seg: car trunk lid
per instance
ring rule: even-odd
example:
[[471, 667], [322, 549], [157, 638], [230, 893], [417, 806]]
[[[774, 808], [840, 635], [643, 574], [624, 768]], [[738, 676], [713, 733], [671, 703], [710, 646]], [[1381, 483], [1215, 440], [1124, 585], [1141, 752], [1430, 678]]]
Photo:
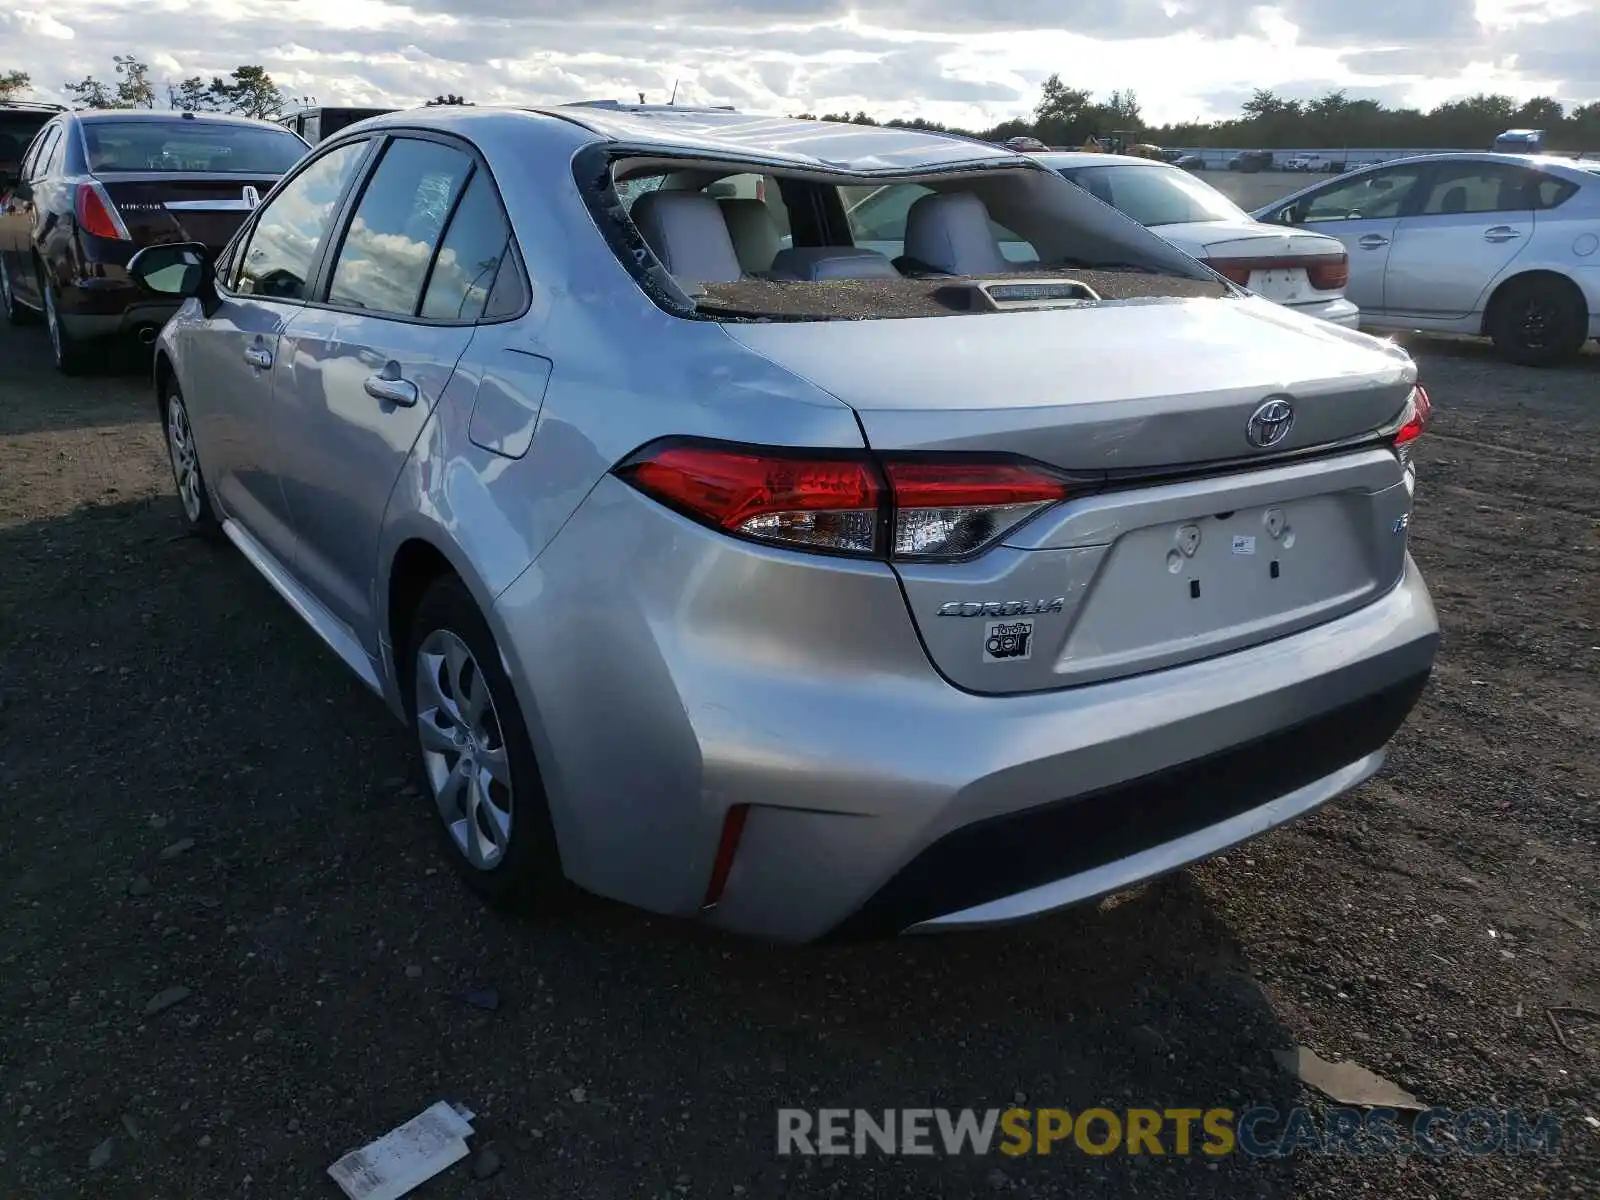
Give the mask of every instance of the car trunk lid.
[[1152, 227], [1154, 231], [1180, 245], [1232, 281], [1276, 303], [1291, 305], [1340, 293], [1348, 279], [1348, 254], [1340, 241], [1320, 234], [1290, 230], [1246, 220]]
[[122, 217], [134, 244], [141, 245], [179, 241], [195, 241], [219, 251], [277, 181], [273, 176], [203, 174], [190, 176], [156, 172], [144, 173], [103, 172], [95, 176]]
[[[1029, 459], [1072, 473], [1070, 495], [965, 562], [897, 562], [907, 602], [932, 661], [952, 682], [973, 692], [1018, 693], [1119, 678], [1251, 646], [1333, 619], [1391, 590], [1403, 573], [1410, 490], [1398, 457], [1368, 440], [1400, 416], [1416, 379], [1410, 359], [1372, 339], [1305, 321], [1261, 299], [1146, 303], [920, 320], [726, 325], [729, 335], [853, 406], [872, 450], [890, 457], [950, 452]], [[1294, 416], [1277, 442], [1261, 448], [1262, 407], [1287, 402]]]

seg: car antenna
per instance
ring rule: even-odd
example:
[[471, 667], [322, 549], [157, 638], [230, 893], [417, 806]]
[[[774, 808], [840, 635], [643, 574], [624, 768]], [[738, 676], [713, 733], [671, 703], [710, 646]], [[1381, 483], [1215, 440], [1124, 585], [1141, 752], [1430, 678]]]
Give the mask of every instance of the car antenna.
[[671, 106], [675, 105], [675, 100], [679, 84], [679, 81], [675, 79], [673, 89], [668, 104]]

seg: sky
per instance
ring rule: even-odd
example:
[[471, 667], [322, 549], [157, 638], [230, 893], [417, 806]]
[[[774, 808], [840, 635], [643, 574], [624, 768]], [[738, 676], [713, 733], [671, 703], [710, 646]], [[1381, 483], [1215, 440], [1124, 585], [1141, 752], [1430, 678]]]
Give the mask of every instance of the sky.
[[0, 10], [0, 70], [28, 70], [39, 98], [60, 100], [62, 83], [89, 75], [111, 78], [113, 54], [131, 53], [149, 64], [158, 88], [187, 76], [225, 74], [240, 63], [262, 63], [288, 94], [317, 102], [403, 106], [451, 91], [479, 103], [543, 103], [582, 99], [667, 100], [676, 85], [679, 103], [729, 104], [754, 112], [865, 111], [881, 119], [916, 116], [975, 128], [1029, 113], [1048, 74], [1098, 94], [1132, 88], [1149, 124], [1231, 116], [1256, 87], [1308, 98], [1337, 86], [1354, 96], [1424, 106], [1480, 91], [1553, 96], [1569, 104], [1600, 100], [1600, 0], [1029, 0], [887, 0], [859, 8], [844, 0], [340, 0], [54, 0], [47, 6]]

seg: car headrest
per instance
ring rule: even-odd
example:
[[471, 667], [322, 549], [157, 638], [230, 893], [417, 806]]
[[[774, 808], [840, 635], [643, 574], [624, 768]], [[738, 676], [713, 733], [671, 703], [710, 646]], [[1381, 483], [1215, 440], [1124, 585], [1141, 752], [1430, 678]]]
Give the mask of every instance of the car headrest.
[[873, 250], [851, 247], [807, 247], [784, 249], [775, 256], [768, 274], [769, 278], [787, 281], [819, 281], [843, 279], [901, 278], [900, 274], [885, 255]]
[[970, 192], [932, 193], [915, 201], [908, 210], [904, 253], [906, 258], [938, 271], [954, 275], [988, 275], [1008, 271], [1012, 268], [1003, 255], [991, 229], [988, 211], [982, 201]]
[[1468, 198], [1466, 188], [1460, 185], [1455, 185], [1448, 189], [1441, 198], [1440, 212], [1444, 214], [1456, 214], [1465, 212]]
[[742, 198], [726, 198], [719, 201], [740, 265], [747, 274], [756, 274], [768, 271], [782, 246], [782, 238], [775, 216], [763, 200]]
[[744, 276], [726, 223], [716, 200], [700, 192], [658, 190], [643, 195], [634, 203], [630, 215], [645, 241], [671, 274], [680, 279], [706, 283], [738, 281]]

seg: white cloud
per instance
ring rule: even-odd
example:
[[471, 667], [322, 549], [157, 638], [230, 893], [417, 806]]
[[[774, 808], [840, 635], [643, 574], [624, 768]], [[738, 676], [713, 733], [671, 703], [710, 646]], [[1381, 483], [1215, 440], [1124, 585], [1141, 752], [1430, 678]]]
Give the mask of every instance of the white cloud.
[[[227, 73], [239, 63], [261, 63], [288, 92], [327, 103], [410, 105], [441, 92], [457, 92], [481, 103], [539, 103], [599, 97], [666, 99], [676, 82], [683, 101], [729, 103], [759, 111], [856, 111], [982, 125], [1029, 112], [1046, 74], [1099, 93], [1132, 88], [1152, 122], [1229, 115], [1232, 99], [1260, 86], [1297, 94], [1305, 79], [1423, 106], [1478, 90], [1554, 95], [1570, 103], [1600, 99], [1600, 14], [1592, 0], [1439, 0], [1409, 5], [1379, 0], [1084, 0], [1065, 8], [1056, 0], [883, 0], [870, 8], [845, 0], [621, 0], [411, 0], [54, 0], [49, 13], [0, 12], [0, 69], [26, 69], [45, 98], [58, 98], [65, 80], [110, 76], [112, 54], [131, 53], [150, 63], [158, 83]], [[1069, 10], [1072, 32], [1059, 28]]]

